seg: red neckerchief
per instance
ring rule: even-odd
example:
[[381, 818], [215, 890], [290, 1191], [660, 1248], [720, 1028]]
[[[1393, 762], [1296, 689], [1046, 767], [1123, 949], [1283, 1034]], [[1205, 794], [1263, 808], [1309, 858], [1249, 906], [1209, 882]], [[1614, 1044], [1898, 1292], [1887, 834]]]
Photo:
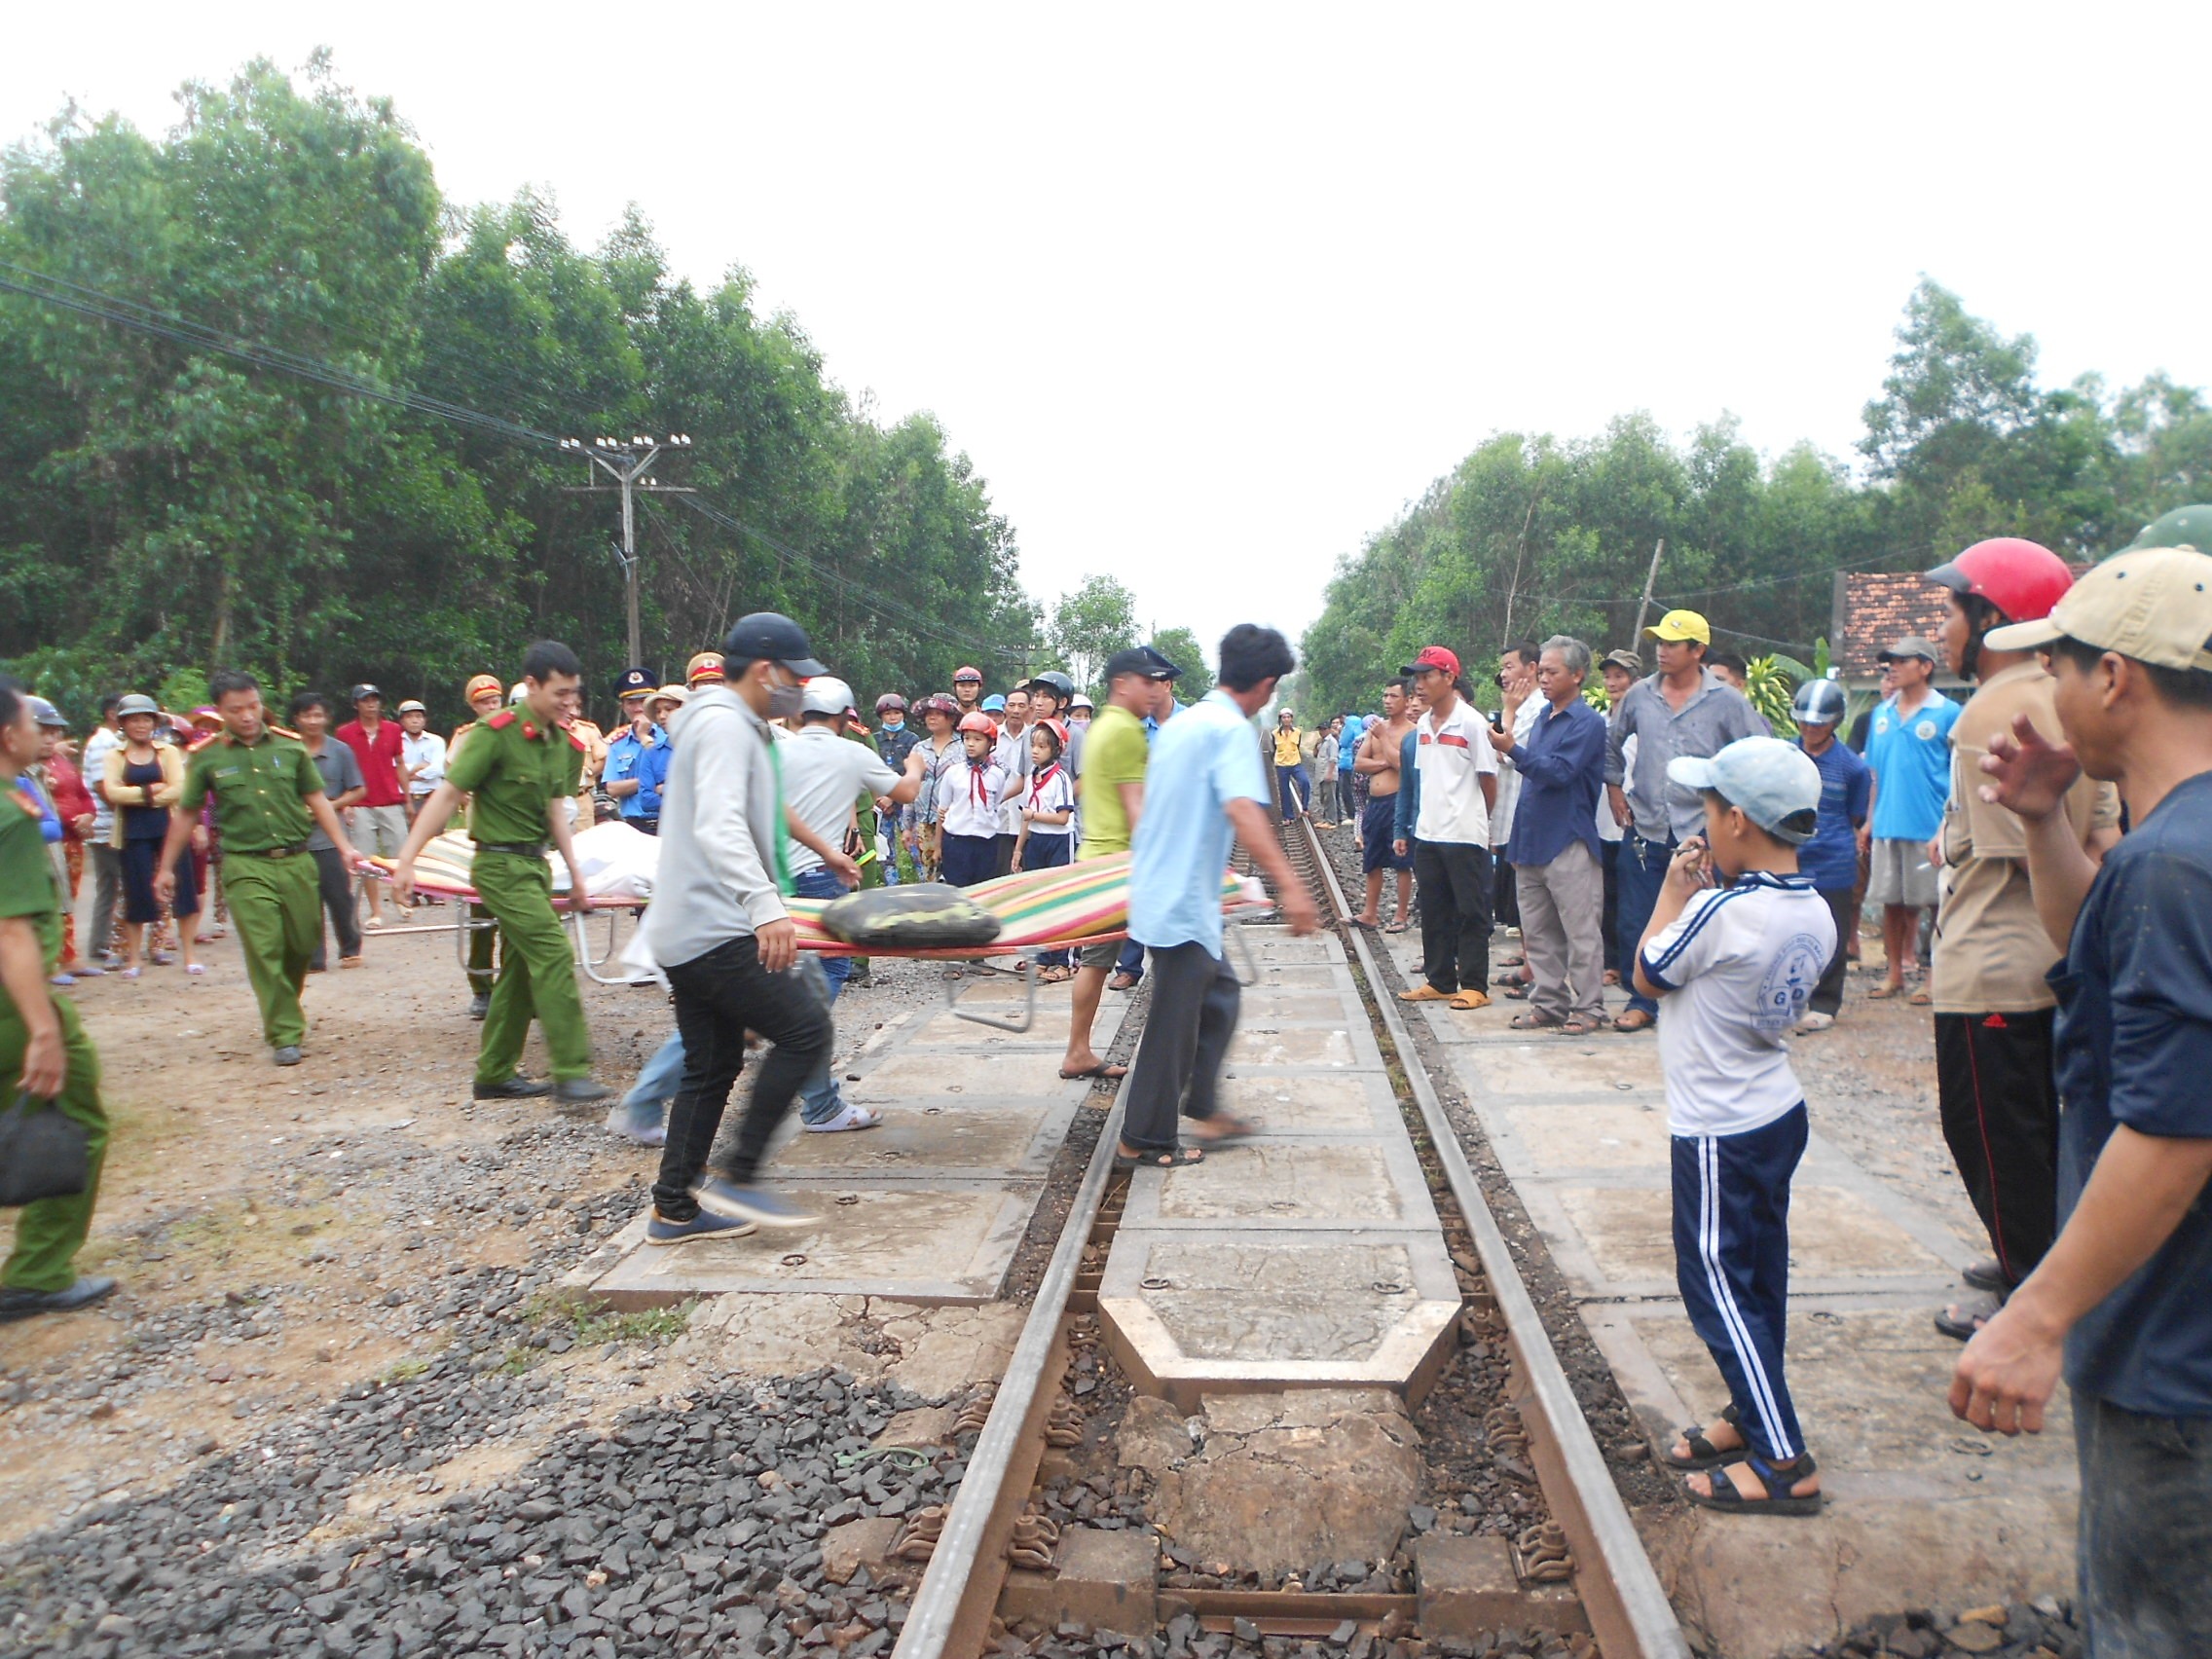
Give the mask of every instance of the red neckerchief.
[[1029, 792], [1030, 805], [1033, 810], [1040, 808], [1042, 789], [1060, 771], [1059, 763], [1055, 760], [1041, 773], [1033, 773]]
[[972, 803], [988, 806], [988, 789], [982, 774], [995, 763], [992, 756], [987, 756], [979, 760], [969, 756], [970, 774], [970, 787]]

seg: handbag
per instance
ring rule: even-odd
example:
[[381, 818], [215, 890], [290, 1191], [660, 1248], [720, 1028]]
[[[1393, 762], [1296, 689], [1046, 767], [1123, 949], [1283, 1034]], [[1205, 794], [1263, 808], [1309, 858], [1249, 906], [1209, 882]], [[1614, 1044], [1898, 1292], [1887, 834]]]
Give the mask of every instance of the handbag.
[[0, 1114], [0, 1207], [18, 1207], [47, 1198], [70, 1197], [85, 1193], [91, 1178], [88, 1129], [59, 1111], [52, 1100], [38, 1100], [19, 1092], [11, 1108]]

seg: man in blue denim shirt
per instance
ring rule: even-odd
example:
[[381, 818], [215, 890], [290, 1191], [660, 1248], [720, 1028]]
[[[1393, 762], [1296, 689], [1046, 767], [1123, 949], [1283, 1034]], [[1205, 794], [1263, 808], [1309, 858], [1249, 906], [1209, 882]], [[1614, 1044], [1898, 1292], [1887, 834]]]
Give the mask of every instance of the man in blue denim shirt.
[[[1604, 868], [1595, 816], [1603, 776], [1607, 734], [1606, 719], [1581, 698], [1593, 655], [1585, 642], [1557, 635], [1543, 643], [1536, 657], [1537, 717], [1492, 730], [1491, 740], [1501, 760], [1510, 757], [1519, 771], [1518, 800], [1504, 857], [1516, 883], [1525, 955], [1532, 977], [1529, 1010], [1511, 1022], [1515, 1029], [1558, 1028], [1564, 1035], [1581, 1036], [1604, 1027]], [[1517, 741], [1517, 726], [1526, 726], [1526, 741]]]
[[[2063, 746], [2046, 742], [2024, 714], [1988, 743], [1983, 789], [2023, 822], [2034, 901], [2046, 932], [2068, 951], [2050, 978], [2059, 1000], [2053, 1042], [2059, 1094], [2059, 1238], [1960, 1356], [1949, 1394], [1953, 1411], [1982, 1430], [2038, 1432], [2062, 1370], [2071, 1389], [2080, 1472], [2079, 1604], [2089, 1654], [2134, 1659], [2201, 1654], [2212, 1624], [2212, 1211], [2205, 1195], [2212, 1164], [2212, 556], [2150, 543], [2119, 554], [2084, 574], [2044, 618], [1989, 631], [1992, 650], [2042, 650], [2052, 667]], [[2134, 828], [2096, 866], [2063, 801], [2080, 772], [2116, 783]]]

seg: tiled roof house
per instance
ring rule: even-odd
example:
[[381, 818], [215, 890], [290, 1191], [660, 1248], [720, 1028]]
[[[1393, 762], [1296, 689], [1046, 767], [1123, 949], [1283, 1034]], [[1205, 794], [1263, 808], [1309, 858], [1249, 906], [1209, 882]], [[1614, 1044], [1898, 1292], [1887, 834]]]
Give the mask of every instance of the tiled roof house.
[[[1874, 688], [1879, 677], [1878, 653], [1903, 636], [1917, 635], [1935, 644], [1943, 619], [1942, 590], [1917, 571], [1901, 572], [1838, 571], [1835, 577], [1830, 638], [1831, 660], [1840, 670], [1843, 683], [1853, 691]], [[1960, 686], [1963, 682], [1939, 663], [1935, 683], [1944, 687]]]

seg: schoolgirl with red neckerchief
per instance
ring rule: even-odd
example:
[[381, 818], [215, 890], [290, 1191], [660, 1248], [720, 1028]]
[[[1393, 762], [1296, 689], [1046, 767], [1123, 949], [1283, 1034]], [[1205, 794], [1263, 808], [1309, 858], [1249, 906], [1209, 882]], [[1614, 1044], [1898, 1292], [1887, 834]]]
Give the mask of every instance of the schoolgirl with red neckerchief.
[[[1072, 821], [1075, 803], [1074, 784], [1065, 761], [1066, 730], [1056, 719], [1038, 721], [1029, 734], [1031, 769], [1027, 780], [1016, 780], [1021, 824], [1013, 860], [1014, 871], [1032, 871], [1072, 864], [1073, 846]], [[1038, 956], [1044, 982], [1060, 982], [1072, 977], [1068, 950], [1042, 951]]]
[[997, 837], [1000, 812], [1007, 790], [1007, 771], [992, 757], [999, 730], [988, 715], [977, 713], [962, 717], [959, 726], [965, 756], [946, 769], [940, 784], [938, 799], [941, 829], [940, 877], [946, 884], [966, 888], [996, 875]]

